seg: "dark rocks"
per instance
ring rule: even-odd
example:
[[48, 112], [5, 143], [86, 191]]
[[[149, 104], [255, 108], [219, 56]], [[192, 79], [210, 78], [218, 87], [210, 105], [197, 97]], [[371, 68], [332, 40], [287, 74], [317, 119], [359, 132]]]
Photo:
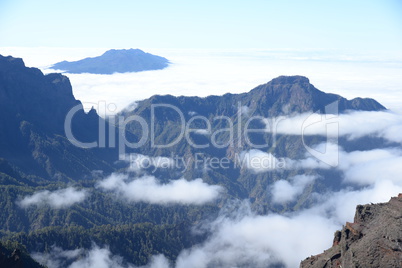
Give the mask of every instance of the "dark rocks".
[[397, 197], [393, 197], [388, 203], [364, 205], [358, 205], [353, 223], [347, 222], [342, 231], [336, 231], [333, 246], [329, 249], [318, 255], [309, 257], [301, 263], [300, 268], [320, 268], [357, 267], [361, 268], [372, 267], [402, 267], [402, 194]]
[[5, 268], [43, 268], [43, 266], [39, 264], [35, 261], [27, 254], [23, 252], [19, 249], [15, 248], [11, 250], [7, 249], [0, 243], [0, 267]]

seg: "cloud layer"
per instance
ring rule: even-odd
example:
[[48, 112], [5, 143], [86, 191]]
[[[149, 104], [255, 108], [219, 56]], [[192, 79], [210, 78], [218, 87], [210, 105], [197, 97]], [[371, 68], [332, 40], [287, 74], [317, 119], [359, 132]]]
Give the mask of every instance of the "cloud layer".
[[[73, 87], [75, 96], [85, 103], [96, 103], [103, 101], [116, 104], [117, 110], [121, 110], [133, 101], [150, 97], [155, 94], [192, 95], [204, 96], [212, 94], [236, 93], [245, 92], [280, 75], [306, 75], [316, 87], [326, 92], [332, 92], [348, 98], [361, 97], [373, 97], [390, 109], [399, 109], [402, 98], [400, 75], [401, 57], [395, 53], [383, 52], [380, 58], [378, 53], [369, 53], [360, 51], [316, 50], [269, 49], [261, 50], [255, 49], [241, 50], [153, 49], [141, 48], [148, 52], [166, 57], [174, 64], [165, 70], [111, 75], [75, 75], [69, 74]], [[45, 70], [48, 65], [65, 60], [72, 61], [100, 55], [110, 48], [44, 48], [2, 47], [2, 54], [23, 57], [28, 66], [35, 67], [42, 66]]]
[[264, 216], [256, 216], [249, 210], [247, 210], [248, 202], [244, 202], [235, 211], [235, 215], [223, 215], [210, 225], [210, 231], [213, 231], [209, 239], [202, 245], [183, 251], [178, 258], [176, 268], [193, 267], [197, 267], [201, 268], [210, 267], [267, 267], [279, 263], [283, 263], [288, 267], [297, 267], [301, 259], [328, 246], [331, 242], [333, 230], [337, 227], [328, 219], [316, 215], [308, 214], [303, 214], [291, 216], [283, 216], [276, 214]]
[[[220, 267], [268, 267], [282, 262], [287, 268], [298, 267], [301, 260], [311, 255], [319, 253], [331, 246], [334, 231], [340, 229], [345, 222], [353, 219], [357, 204], [365, 204], [371, 202], [385, 202], [402, 191], [402, 181], [394, 182], [387, 180], [381, 180], [372, 185], [360, 190], [344, 190], [322, 194], [315, 194], [316, 204], [312, 207], [298, 212], [279, 215], [274, 213], [266, 215], [256, 215], [250, 208], [250, 204], [247, 200], [228, 203], [221, 210], [220, 216], [214, 220], [201, 223], [199, 230], [209, 234], [208, 239], [203, 243], [182, 251], [178, 257], [174, 267], [179, 268], [193, 267], [197, 268]], [[135, 266], [125, 263], [121, 257], [112, 255], [108, 248], [102, 248], [95, 246], [89, 250], [80, 249], [72, 251], [64, 251], [59, 248], [54, 248], [51, 252], [46, 254], [37, 253], [31, 254], [35, 259], [51, 268], [67, 267], [72, 268], [80, 267], [85, 268], [135, 268]], [[163, 255], [157, 255], [152, 258], [146, 267], [153, 268], [173, 268]]]
[[213, 201], [218, 198], [223, 189], [222, 187], [205, 183], [200, 179], [188, 181], [183, 178], [178, 180], [173, 180], [165, 184], [161, 184], [154, 176], [145, 176], [138, 178], [130, 179], [128, 175], [122, 174], [113, 174], [99, 183], [99, 187], [106, 190], [116, 192], [127, 200], [133, 202], [145, 202], [153, 204], [160, 204], [164, 205], [171, 204], [188, 204], [201, 205]]
[[65, 208], [84, 201], [88, 194], [87, 190], [78, 190], [72, 187], [69, 187], [64, 189], [60, 189], [52, 192], [47, 190], [37, 192], [32, 195], [24, 197], [22, 200], [17, 201], [18, 205], [24, 208], [27, 208], [31, 206], [49, 206], [55, 209]]
[[[373, 112], [361, 111], [355, 111], [344, 114], [341, 114], [325, 119], [325, 115], [314, 113], [309, 113], [299, 114], [292, 116], [282, 116], [274, 118], [269, 118], [265, 119], [267, 132], [279, 134], [302, 135], [319, 135], [329, 137], [333, 137], [344, 136], [352, 140], [366, 136], [374, 136], [386, 139], [391, 142], [402, 143], [402, 135], [400, 135], [402, 128], [402, 117], [400, 114], [388, 111], [377, 111]], [[328, 128], [329, 124], [336, 124], [334, 127]]]
[[81, 248], [74, 250], [64, 250], [54, 245], [48, 253], [33, 252], [31, 255], [35, 260], [49, 268], [65, 268], [63, 267], [72, 268], [169, 268], [169, 261], [162, 255], [158, 255], [153, 257], [148, 265], [140, 267], [124, 262], [123, 258], [117, 255], [113, 255], [107, 247], [102, 248], [94, 244], [91, 249], [87, 250]]
[[371, 202], [385, 202], [402, 191], [402, 182], [395, 183], [384, 180], [361, 190], [344, 190], [336, 192], [315, 195], [317, 205], [299, 212], [283, 215], [273, 214], [258, 216], [249, 210], [247, 201], [243, 202], [238, 208], [231, 210], [233, 215], [224, 214], [204, 228], [211, 232], [208, 240], [204, 243], [182, 252], [177, 261], [176, 268], [193, 267], [205, 268], [210, 267], [266, 267], [278, 263], [282, 263], [287, 267], [298, 267], [301, 260], [311, 255], [320, 253], [331, 246], [334, 231], [341, 228], [346, 221], [352, 221], [357, 204], [365, 204]]
[[302, 193], [307, 185], [312, 183], [316, 178], [315, 176], [301, 175], [296, 176], [292, 177], [288, 180], [281, 180], [277, 181], [271, 186], [272, 200], [275, 203], [285, 203], [295, 201], [298, 196]]

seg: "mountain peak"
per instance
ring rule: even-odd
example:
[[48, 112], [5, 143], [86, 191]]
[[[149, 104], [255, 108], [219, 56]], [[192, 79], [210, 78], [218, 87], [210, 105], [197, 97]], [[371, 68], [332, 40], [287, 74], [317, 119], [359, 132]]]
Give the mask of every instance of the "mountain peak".
[[271, 80], [269, 83], [273, 84], [309, 84], [310, 82], [308, 78], [304, 76], [296, 75], [292, 76], [280, 76]]
[[111, 49], [103, 53], [102, 56], [107, 56], [124, 55], [131, 55], [148, 54], [140, 49], [135, 49], [131, 48], [129, 49]]
[[362, 110], [369, 111], [384, 110], [386, 108], [373, 99], [369, 99], [357, 98], [352, 100], [348, 100], [336, 94], [326, 93], [316, 88], [312, 85], [307, 77], [295, 75], [296, 76], [280, 76], [265, 84], [259, 85], [248, 93], [250, 101], [259, 107], [260, 113], [269, 116], [277, 116], [283, 114], [283, 110], [287, 113], [319, 112], [325, 113], [325, 106], [338, 102], [339, 113], [346, 110]]
[[11, 56], [4, 56], [0, 55], [0, 62], [2, 62], [4, 64], [9, 64], [15, 66], [21, 67], [25, 67], [24, 61], [20, 58], [15, 58]]

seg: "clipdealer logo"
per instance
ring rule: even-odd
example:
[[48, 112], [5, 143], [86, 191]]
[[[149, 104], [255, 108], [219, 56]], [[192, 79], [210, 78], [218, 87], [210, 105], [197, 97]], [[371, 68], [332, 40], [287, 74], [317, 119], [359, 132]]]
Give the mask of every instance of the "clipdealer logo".
[[[258, 115], [254, 116], [250, 115], [248, 110], [238, 102], [238, 112], [232, 117], [221, 115], [210, 118], [193, 112], [187, 116], [176, 106], [169, 104], [150, 104], [150, 116], [148, 120], [136, 114], [128, 116], [111, 115], [116, 109], [116, 105], [103, 102], [98, 103], [87, 103], [97, 110], [99, 117], [98, 139], [90, 142], [83, 142], [74, 136], [72, 128], [73, 119], [76, 114], [83, 111], [83, 104], [77, 105], [70, 110], [65, 119], [64, 126], [66, 136], [71, 143], [82, 148], [118, 148], [119, 155], [124, 156], [127, 148], [136, 149], [146, 145], [156, 149], [172, 148], [184, 139], [193, 149], [203, 149], [211, 147], [219, 149], [230, 147], [237, 148], [247, 148], [251, 151], [266, 148], [275, 148], [278, 142], [277, 134], [284, 134], [280, 128], [282, 121], [286, 121], [287, 117], [265, 118]], [[307, 152], [317, 159], [333, 167], [338, 165], [338, 154], [327, 149], [334, 144], [338, 144], [339, 127], [338, 116], [338, 101], [325, 106], [325, 113], [312, 113], [304, 119], [297, 134], [301, 136], [303, 144]], [[156, 114], [168, 112], [175, 115], [175, 127], [177, 131], [177, 135], [165, 143], [158, 143], [156, 130], [162, 123]], [[326, 139], [325, 146], [319, 148], [311, 147], [306, 141], [305, 137], [310, 135], [308, 130], [320, 128], [320, 133], [325, 133]], [[253, 143], [250, 135], [259, 133], [263, 135], [269, 133], [271, 144], [265, 143], [259, 144]], [[127, 140], [127, 129], [130, 124], [136, 124], [138, 130], [135, 142]], [[263, 161], [259, 164], [263, 166], [267, 163], [275, 166], [273, 159], [251, 160], [251, 162]], [[197, 142], [191, 137], [192, 133], [208, 137], [201, 142]], [[218, 167], [226, 166], [226, 159], [221, 159], [222, 161], [213, 160], [209, 166], [213, 166], [219, 162]], [[265, 128], [252, 128], [253, 122], [265, 123]], [[237, 155], [236, 163], [244, 163], [244, 156]], [[215, 123], [224, 127], [213, 127]], [[195, 123], [204, 127], [194, 127]], [[107, 124], [115, 127], [106, 128]], [[222, 140], [223, 133], [226, 139]]]

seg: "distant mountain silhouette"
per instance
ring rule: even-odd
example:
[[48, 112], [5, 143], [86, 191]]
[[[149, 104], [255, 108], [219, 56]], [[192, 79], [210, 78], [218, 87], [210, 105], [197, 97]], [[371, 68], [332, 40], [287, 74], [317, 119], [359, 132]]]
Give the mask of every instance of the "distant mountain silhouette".
[[87, 58], [77, 61], [72, 62], [64, 61], [54, 64], [51, 68], [64, 71], [68, 73], [83, 73], [106, 74], [133, 72], [137, 72], [151, 70], [158, 70], [166, 68], [170, 62], [166, 58], [150, 54], [138, 49], [125, 49], [117, 50], [113, 49], [107, 51], [101, 56], [91, 58]]

